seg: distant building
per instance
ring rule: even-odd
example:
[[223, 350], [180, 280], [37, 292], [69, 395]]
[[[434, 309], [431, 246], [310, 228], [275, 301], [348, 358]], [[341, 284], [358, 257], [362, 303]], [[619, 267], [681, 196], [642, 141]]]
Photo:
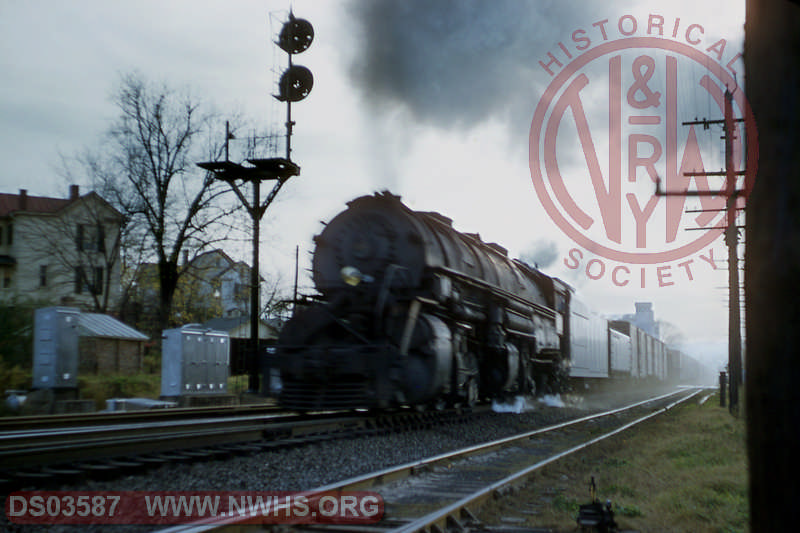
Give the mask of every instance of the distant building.
[[219, 313], [214, 314], [226, 317], [237, 317], [250, 314], [250, 267], [246, 262], [232, 260], [222, 249], [216, 249], [198, 255], [184, 264], [182, 271], [182, 280], [178, 290], [190, 292], [191, 296], [201, 302], [208, 302], [219, 307]]
[[24, 298], [54, 305], [66, 305], [101, 311], [114, 308], [120, 296], [120, 256], [119, 243], [122, 215], [95, 192], [80, 196], [78, 185], [71, 185], [68, 198], [29, 196], [24, 188], [17, 194], [0, 193], [0, 301], [7, 302]]
[[655, 319], [652, 302], [636, 302], [635, 307], [636, 311], [635, 314], [629, 314], [623, 315], [620, 319], [631, 323], [655, 338], [660, 338], [660, 330], [658, 322]]
[[[200, 254], [190, 260], [187, 252], [179, 269], [180, 276], [173, 300], [171, 323], [178, 325], [184, 325], [190, 323], [202, 323], [212, 318], [219, 317], [231, 318], [250, 315], [250, 267], [247, 263], [232, 260], [222, 249], [215, 249]], [[151, 263], [143, 263], [131, 269], [132, 279], [122, 314], [128, 322], [137, 324], [144, 329], [150, 330], [148, 326], [156, 315], [159, 298], [158, 291], [158, 265]]]

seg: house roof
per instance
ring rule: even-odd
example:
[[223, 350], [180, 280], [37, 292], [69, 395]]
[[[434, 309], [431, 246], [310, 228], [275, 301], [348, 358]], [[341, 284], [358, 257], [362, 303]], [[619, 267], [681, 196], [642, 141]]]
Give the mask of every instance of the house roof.
[[[189, 261], [184, 267], [188, 270], [196, 269], [200, 270], [210, 268], [218, 268], [221, 270], [215, 275], [219, 276], [230, 271], [235, 270], [240, 274], [246, 274], [248, 277], [251, 268], [249, 264], [243, 261], [234, 261], [224, 250], [217, 248], [200, 253]], [[227, 266], [221, 267], [203, 265], [203, 262], [214, 257], [221, 258], [227, 263]], [[265, 280], [264, 276], [258, 275], [261, 281]]]
[[21, 190], [21, 194], [0, 193], [0, 217], [6, 217], [14, 213], [23, 213], [54, 214], [59, 212], [72, 204], [92, 198], [97, 199], [109, 209], [113, 211], [116, 216], [121, 217], [121, 213], [100, 196], [96, 192], [92, 191], [82, 196], [78, 196], [77, 186], [72, 186], [76, 188], [71, 190], [71, 196], [68, 198], [57, 198], [27, 195], [27, 191]]
[[198, 262], [205, 258], [209, 256], [221, 256], [230, 264], [235, 264], [235, 261], [226, 253], [221, 249], [213, 249], [201, 253], [194, 257], [190, 262], [190, 264], [193, 263]]
[[22, 195], [16, 194], [0, 193], [0, 216], [6, 216], [14, 212], [50, 213], [54, 213], [59, 211], [71, 203], [76, 200], [59, 198], [42, 197], [26, 195], [23, 204]]
[[144, 341], [149, 339], [148, 336], [107, 315], [94, 313], [85, 313], [81, 312], [79, 316], [79, 336], [111, 338], [129, 340], [139, 340]]

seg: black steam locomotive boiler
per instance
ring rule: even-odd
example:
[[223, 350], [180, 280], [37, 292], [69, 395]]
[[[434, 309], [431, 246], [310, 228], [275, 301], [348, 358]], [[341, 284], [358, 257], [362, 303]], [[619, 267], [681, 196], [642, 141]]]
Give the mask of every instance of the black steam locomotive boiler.
[[317, 302], [298, 311], [285, 326], [279, 339], [274, 360], [282, 379], [281, 405], [294, 410], [367, 408], [448, 403], [472, 404], [483, 398], [532, 393], [555, 386], [569, 372], [561, 345], [571, 288], [518, 260], [509, 259], [507, 251], [497, 244], [482, 242], [478, 235], [456, 232], [450, 219], [436, 212], [413, 212], [396, 196], [386, 192], [349, 201], [347, 209], [332, 219], [315, 239], [313, 280], [320, 295]]

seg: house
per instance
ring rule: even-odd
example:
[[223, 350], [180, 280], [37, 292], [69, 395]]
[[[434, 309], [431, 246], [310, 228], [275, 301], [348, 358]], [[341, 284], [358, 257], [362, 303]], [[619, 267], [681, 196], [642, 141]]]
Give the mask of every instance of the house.
[[[250, 306], [250, 266], [244, 262], [232, 260], [222, 249], [215, 249], [199, 254], [190, 260], [188, 252], [184, 252], [184, 262], [179, 268], [180, 276], [173, 300], [173, 320], [176, 324], [201, 323], [213, 317], [237, 317], [249, 314]], [[157, 276], [156, 265], [150, 267], [146, 264], [139, 267], [139, 276], [143, 278], [151, 271]]]
[[[170, 324], [181, 325], [192, 323], [202, 323], [214, 317], [234, 318], [250, 315], [250, 265], [241, 261], [235, 261], [220, 248], [201, 253], [190, 260], [188, 252], [184, 252], [183, 261], [179, 268], [179, 278], [173, 298]], [[121, 313], [125, 321], [149, 331], [148, 323], [152, 323], [157, 312], [158, 298], [158, 265], [151, 263], [143, 263], [129, 269], [130, 285]], [[261, 277], [262, 285], [265, 280]]]
[[53, 305], [68, 305], [102, 312], [117, 305], [120, 294], [120, 230], [123, 220], [123, 216], [94, 191], [81, 196], [77, 185], [71, 185], [68, 198], [29, 196], [26, 189], [20, 189], [18, 194], [0, 193], [0, 302], [10, 302], [27, 299]]
[[241, 261], [235, 261], [231, 258], [221, 249], [215, 249], [198, 255], [190, 261], [186, 261], [183, 268], [180, 290], [189, 294], [197, 301], [206, 302], [209, 308], [216, 306], [210, 316], [238, 317], [244, 315], [248, 315], [250, 311], [250, 265]]

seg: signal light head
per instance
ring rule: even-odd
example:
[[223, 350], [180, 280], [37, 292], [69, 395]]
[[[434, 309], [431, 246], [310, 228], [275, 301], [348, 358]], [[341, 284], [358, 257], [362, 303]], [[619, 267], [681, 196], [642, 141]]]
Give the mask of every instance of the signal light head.
[[279, 35], [277, 44], [282, 49], [289, 54], [296, 54], [305, 51], [312, 43], [314, 36], [314, 32], [313, 27], [310, 22], [305, 19], [295, 18], [290, 12], [289, 19], [283, 26]]
[[313, 86], [313, 76], [310, 70], [303, 66], [297, 65], [293, 65], [282, 74], [279, 83], [279, 94], [275, 97], [280, 101], [287, 101], [296, 102], [304, 99], [310, 92]]

